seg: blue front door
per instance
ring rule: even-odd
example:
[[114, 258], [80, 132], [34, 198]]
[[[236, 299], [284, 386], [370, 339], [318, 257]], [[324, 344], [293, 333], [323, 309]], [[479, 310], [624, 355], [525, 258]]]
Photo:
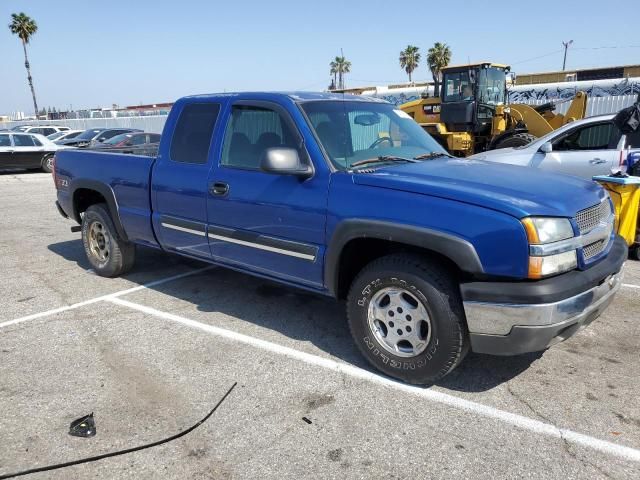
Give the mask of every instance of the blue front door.
[[300, 157], [310, 161], [301, 139], [301, 135], [286, 110], [278, 105], [267, 102], [240, 101], [234, 104], [228, 117], [219, 163], [211, 170], [209, 180], [210, 193], [208, 203], [208, 235], [214, 259], [274, 277], [306, 284], [313, 288], [322, 288], [323, 243], [325, 231], [327, 195], [329, 176], [328, 171], [317, 169], [313, 177], [305, 179], [291, 175], [272, 175], [259, 170], [259, 162], [265, 150], [272, 147], [298, 148]]

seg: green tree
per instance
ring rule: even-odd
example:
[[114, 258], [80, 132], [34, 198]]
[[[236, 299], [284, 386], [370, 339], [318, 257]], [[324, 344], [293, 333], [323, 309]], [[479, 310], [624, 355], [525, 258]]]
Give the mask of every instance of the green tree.
[[405, 49], [400, 52], [399, 60], [401, 69], [402, 67], [408, 75], [410, 84], [412, 81], [412, 73], [418, 66], [421, 58], [421, 54], [419, 52], [419, 47], [408, 45]]
[[19, 37], [22, 42], [25, 59], [25, 66], [28, 76], [27, 76], [33, 100], [35, 114], [38, 115], [38, 110], [35, 91], [34, 89], [27, 52], [27, 45], [32, 37], [37, 31], [37, 25], [35, 21], [24, 13], [11, 14], [12, 22], [8, 25], [11, 32]]
[[[344, 56], [336, 56], [334, 60], [330, 64], [330, 72], [334, 77], [334, 84], [336, 84], [338, 89], [344, 89], [344, 75], [350, 72], [351, 62], [347, 60]], [[337, 78], [337, 83], [336, 82], [336, 76]]]
[[448, 45], [438, 42], [436, 42], [428, 51], [427, 60], [428, 66], [432, 74], [434, 82], [434, 96], [439, 96], [440, 85], [442, 80], [441, 70], [447, 66], [450, 62], [452, 53]]

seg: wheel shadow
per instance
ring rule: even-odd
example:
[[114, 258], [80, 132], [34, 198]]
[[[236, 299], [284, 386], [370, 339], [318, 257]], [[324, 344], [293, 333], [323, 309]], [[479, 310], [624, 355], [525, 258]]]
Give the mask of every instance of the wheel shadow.
[[[361, 368], [374, 371], [358, 351], [351, 338], [344, 309], [344, 303], [318, 294], [309, 293], [255, 277], [223, 268], [217, 268], [178, 280], [152, 286], [150, 290], [197, 306], [198, 311], [205, 313], [217, 313], [279, 333], [293, 340], [308, 342], [334, 357]], [[529, 368], [543, 353], [542, 352], [514, 357], [496, 357], [470, 353], [459, 367], [434, 385], [448, 390], [464, 392], [480, 392], [490, 390], [510, 380]], [[122, 278], [140, 284], [155, 280], [148, 275], [159, 265], [166, 266], [202, 268], [203, 263], [150, 249], [138, 247], [135, 268]], [[53, 243], [48, 247], [51, 252], [76, 263], [83, 269], [91, 268], [80, 240]]]

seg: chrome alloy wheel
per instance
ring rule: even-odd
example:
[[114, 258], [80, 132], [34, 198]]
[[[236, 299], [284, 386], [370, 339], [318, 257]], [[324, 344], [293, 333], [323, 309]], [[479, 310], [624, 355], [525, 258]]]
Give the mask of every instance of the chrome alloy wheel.
[[103, 225], [99, 221], [95, 221], [90, 225], [88, 235], [89, 249], [92, 255], [102, 263], [105, 263], [109, 260], [111, 247], [111, 243], [108, 235]]
[[399, 357], [413, 357], [420, 354], [426, 349], [431, 337], [431, 322], [425, 306], [414, 294], [407, 290], [397, 287], [386, 287], [375, 293], [369, 304], [368, 311], [368, 324], [371, 331], [378, 342], [385, 350]]

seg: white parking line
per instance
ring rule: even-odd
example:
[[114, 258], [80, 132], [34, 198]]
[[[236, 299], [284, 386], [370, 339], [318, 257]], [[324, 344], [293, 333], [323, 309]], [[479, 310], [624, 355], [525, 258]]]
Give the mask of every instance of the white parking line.
[[638, 289], [640, 289], [640, 285], [628, 284], [622, 284], [623, 287]]
[[302, 361], [306, 363], [338, 372], [422, 397], [429, 400], [478, 415], [498, 420], [519, 428], [558, 439], [563, 439], [570, 443], [586, 447], [629, 460], [640, 463], [640, 450], [623, 446], [526, 417], [501, 410], [440, 392], [400, 383], [360, 368], [333, 360], [304, 352], [288, 347], [193, 320], [118, 298], [112, 297], [105, 300], [118, 305], [136, 310], [149, 315], [168, 320], [224, 338], [239, 342]]
[[128, 289], [101, 296], [77, 303], [37, 313], [1, 323], [0, 328], [7, 327], [13, 325], [48, 316], [74, 309], [102, 301], [116, 298], [120, 296], [125, 295], [144, 289], [193, 275], [215, 268], [215, 266], [210, 266], [175, 275], [154, 281]]

